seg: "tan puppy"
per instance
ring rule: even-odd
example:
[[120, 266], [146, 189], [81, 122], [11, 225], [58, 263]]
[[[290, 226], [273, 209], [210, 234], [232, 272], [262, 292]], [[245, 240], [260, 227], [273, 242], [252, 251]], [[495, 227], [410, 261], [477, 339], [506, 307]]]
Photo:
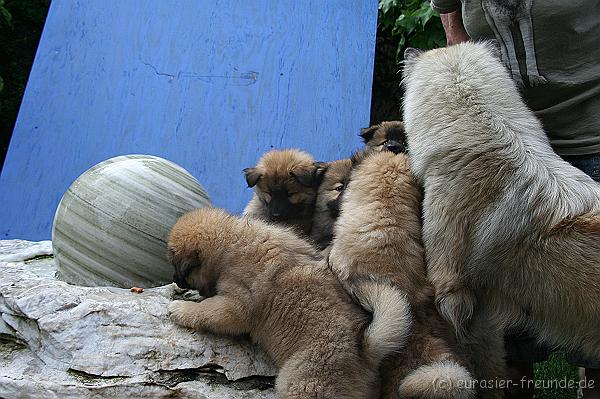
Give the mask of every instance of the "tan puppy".
[[302, 151], [291, 149], [289, 150], [275, 150], [265, 153], [256, 166], [257, 167], [244, 169], [248, 187], [254, 187], [254, 194], [244, 211], [244, 215], [291, 227], [307, 237], [310, 233], [318, 186], [323, 172], [318, 166], [310, 155]]
[[[310, 237], [320, 249], [324, 249], [330, 244], [333, 237], [333, 225], [339, 214], [342, 196], [349, 179], [353, 160], [345, 159], [325, 164], [325, 171], [318, 189], [312, 228]], [[368, 128], [361, 129], [361, 136], [366, 146], [364, 151], [360, 151], [354, 154], [354, 158], [364, 156], [371, 151], [390, 151], [396, 154], [407, 150], [404, 133], [404, 124], [400, 121], [385, 121], [378, 125], [374, 125]]]
[[501, 377], [503, 372], [503, 330], [508, 327], [524, 328], [535, 333], [541, 341], [569, 350], [577, 348], [590, 357], [600, 358], [600, 185], [555, 154], [539, 121], [524, 103], [514, 83], [490, 44], [468, 42], [423, 53], [412, 51], [406, 54], [404, 116], [411, 156], [411, 167], [425, 187], [423, 235], [428, 259], [428, 273], [436, 289], [436, 302], [441, 312], [454, 326], [464, 347], [469, 349], [481, 378]]
[[171, 318], [178, 324], [193, 329], [228, 335], [247, 334], [266, 351], [280, 369], [276, 382], [276, 390], [280, 398], [372, 398], [377, 396], [378, 367], [382, 359], [402, 345], [410, 323], [408, 304], [404, 294], [388, 285], [366, 280], [356, 284], [354, 294], [359, 302], [373, 312], [371, 324], [365, 311], [355, 304], [315, 249], [289, 229], [247, 218], [239, 219], [216, 209], [203, 208], [182, 216], [172, 229], [168, 242], [169, 256], [175, 267], [175, 281], [181, 287], [197, 289], [208, 298], [201, 302], [174, 301], [170, 306]]
[[472, 379], [452, 347], [453, 338], [448, 324], [438, 313], [435, 307], [433, 286], [427, 281], [423, 247], [421, 240], [421, 192], [410, 172], [406, 156], [402, 154], [396, 155], [390, 152], [363, 152], [353, 157], [356, 165], [343, 197], [340, 216], [335, 225], [335, 235], [329, 255], [329, 264], [342, 280], [352, 287], [352, 281], [361, 276], [370, 276], [375, 281], [388, 281], [406, 294], [411, 306], [412, 326], [405, 348], [398, 354], [386, 360], [381, 368], [383, 381], [382, 398], [395, 398], [399, 395], [403, 398], [474, 398], [475, 388], [469, 385]]
[[319, 249], [323, 249], [329, 245], [333, 236], [333, 227], [335, 221], [339, 215], [342, 196], [344, 190], [348, 182], [352, 168], [352, 163], [350, 159], [343, 159], [328, 163], [325, 170], [321, 184], [319, 185], [313, 219], [313, 223], [310, 236]]
[[387, 150], [396, 154], [406, 152], [407, 149], [404, 125], [402, 121], [384, 121], [377, 125], [374, 125], [368, 128], [362, 129], [360, 135], [368, 149], [379, 151]]

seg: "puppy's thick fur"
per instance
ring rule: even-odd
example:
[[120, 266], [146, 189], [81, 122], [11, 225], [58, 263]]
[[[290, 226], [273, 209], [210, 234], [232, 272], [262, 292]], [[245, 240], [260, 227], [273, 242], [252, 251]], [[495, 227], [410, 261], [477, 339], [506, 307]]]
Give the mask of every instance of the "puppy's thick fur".
[[353, 293], [363, 306], [372, 311], [372, 322], [362, 308], [356, 305], [316, 250], [307, 242], [288, 229], [247, 218], [239, 219], [219, 210], [205, 208], [183, 215], [172, 229], [168, 242], [169, 256], [175, 267], [175, 280], [179, 286], [197, 289], [210, 297], [201, 302], [174, 301], [170, 306], [171, 318], [177, 323], [189, 328], [230, 335], [247, 334], [265, 350], [280, 369], [275, 386], [280, 398], [372, 398], [377, 396], [378, 367], [382, 359], [401, 346], [410, 327], [409, 306], [404, 294], [390, 286], [365, 279], [358, 283]]
[[374, 281], [389, 282], [406, 294], [411, 306], [412, 326], [405, 348], [399, 353], [385, 361], [381, 367], [383, 380], [382, 397], [387, 398], [445, 398], [473, 398], [476, 391], [468, 386], [471, 376], [451, 347], [453, 336], [449, 325], [438, 313], [435, 307], [433, 286], [427, 281], [423, 247], [421, 239], [421, 191], [410, 173], [407, 157], [403, 154], [395, 155], [390, 152], [376, 152], [368, 151], [353, 158], [358, 164], [353, 171], [342, 201], [342, 211], [335, 225], [335, 235], [329, 255], [329, 264], [343, 282], [351, 286], [353, 279], [362, 276], [370, 276]]
[[413, 171], [424, 185], [424, 237], [430, 278], [435, 286], [438, 309], [455, 327], [464, 346], [471, 349], [479, 371], [486, 377], [502, 374], [502, 331], [507, 326], [527, 327], [546, 343], [568, 349], [580, 348], [587, 356], [600, 357], [600, 185], [554, 153], [540, 123], [523, 102], [513, 82], [488, 43], [466, 43], [422, 53], [406, 61], [404, 116]]
[[318, 186], [322, 175], [322, 170], [314, 160], [312, 156], [305, 152], [293, 149], [286, 150], [274, 150], [266, 153], [259, 161], [256, 167], [244, 169], [248, 187], [254, 187], [254, 194], [244, 211], [244, 215], [287, 226], [294, 228], [298, 232], [308, 237], [310, 233]]
[[350, 159], [343, 159], [328, 163], [325, 171], [323, 175], [323, 179], [318, 189], [313, 219], [313, 223], [310, 237], [321, 250], [329, 245], [333, 237], [333, 230], [335, 221], [339, 215], [342, 196], [344, 190], [348, 183], [352, 167], [352, 163]]
[[406, 152], [407, 146], [404, 125], [402, 121], [385, 121], [378, 124], [361, 130], [360, 136], [368, 149], [376, 151], [390, 151], [396, 154]]

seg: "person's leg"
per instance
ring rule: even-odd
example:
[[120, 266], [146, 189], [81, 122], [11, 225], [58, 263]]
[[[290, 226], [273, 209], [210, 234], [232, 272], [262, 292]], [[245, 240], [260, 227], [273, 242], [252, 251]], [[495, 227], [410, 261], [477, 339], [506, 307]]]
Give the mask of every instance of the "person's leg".
[[532, 362], [524, 362], [507, 360], [507, 378], [513, 382], [506, 392], [506, 398], [521, 399], [528, 399], [534, 397], [534, 370]]
[[567, 361], [571, 364], [578, 367], [583, 367], [585, 370], [582, 388], [583, 399], [600, 399], [600, 359], [592, 359], [585, 356], [580, 352], [575, 351], [565, 355]]
[[563, 156], [563, 159], [590, 176], [593, 179], [598, 182], [600, 182], [600, 153], [596, 154], [585, 155], [575, 156]]
[[600, 368], [585, 368], [585, 376], [586, 384], [582, 390], [584, 399], [600, 399]]
[[524, 332], [508, 332], [505, 337], [505, 344], [507, 359], [507, 372], [508, 378], [512, 383], [505, 392], [506, 398], [517, 399], [528, 399], [534, 397], [534, 372], [533, 363], [547, 360], [550, 353], [550, 349], [539, 344], [534, 337]]

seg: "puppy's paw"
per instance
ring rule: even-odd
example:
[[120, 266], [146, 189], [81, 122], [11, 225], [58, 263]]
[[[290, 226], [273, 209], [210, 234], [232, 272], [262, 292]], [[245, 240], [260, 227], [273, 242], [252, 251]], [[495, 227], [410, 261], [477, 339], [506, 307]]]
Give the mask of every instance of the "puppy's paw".
[[196, 303], [194, 302], [179, 300], [175, 300], [169, 304], [168, 309], [170, 319], [175, 323], [182, 326], [190, 328], [194, 326], [195, 313], [193, 308]]

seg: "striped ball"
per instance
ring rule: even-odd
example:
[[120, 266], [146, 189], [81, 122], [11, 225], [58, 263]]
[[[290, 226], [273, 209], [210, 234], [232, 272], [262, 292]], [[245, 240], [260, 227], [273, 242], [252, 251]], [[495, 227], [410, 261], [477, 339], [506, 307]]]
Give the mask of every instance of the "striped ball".
[[109, 159], [98, 164], [83, 173], [68, 189], [61, 200], [54, 218], [52, 234], [52, 245], [60, 279], [73, 284], [90, 286], [143, 287], [159, 286], [172, 282], [173, 270], [166, 257], [166, 237], [179, 216], [190, 210], [210, 205], [210, 199], [198, 181], [180, 166], [161, 158], [147, 155], [127, 155]]

